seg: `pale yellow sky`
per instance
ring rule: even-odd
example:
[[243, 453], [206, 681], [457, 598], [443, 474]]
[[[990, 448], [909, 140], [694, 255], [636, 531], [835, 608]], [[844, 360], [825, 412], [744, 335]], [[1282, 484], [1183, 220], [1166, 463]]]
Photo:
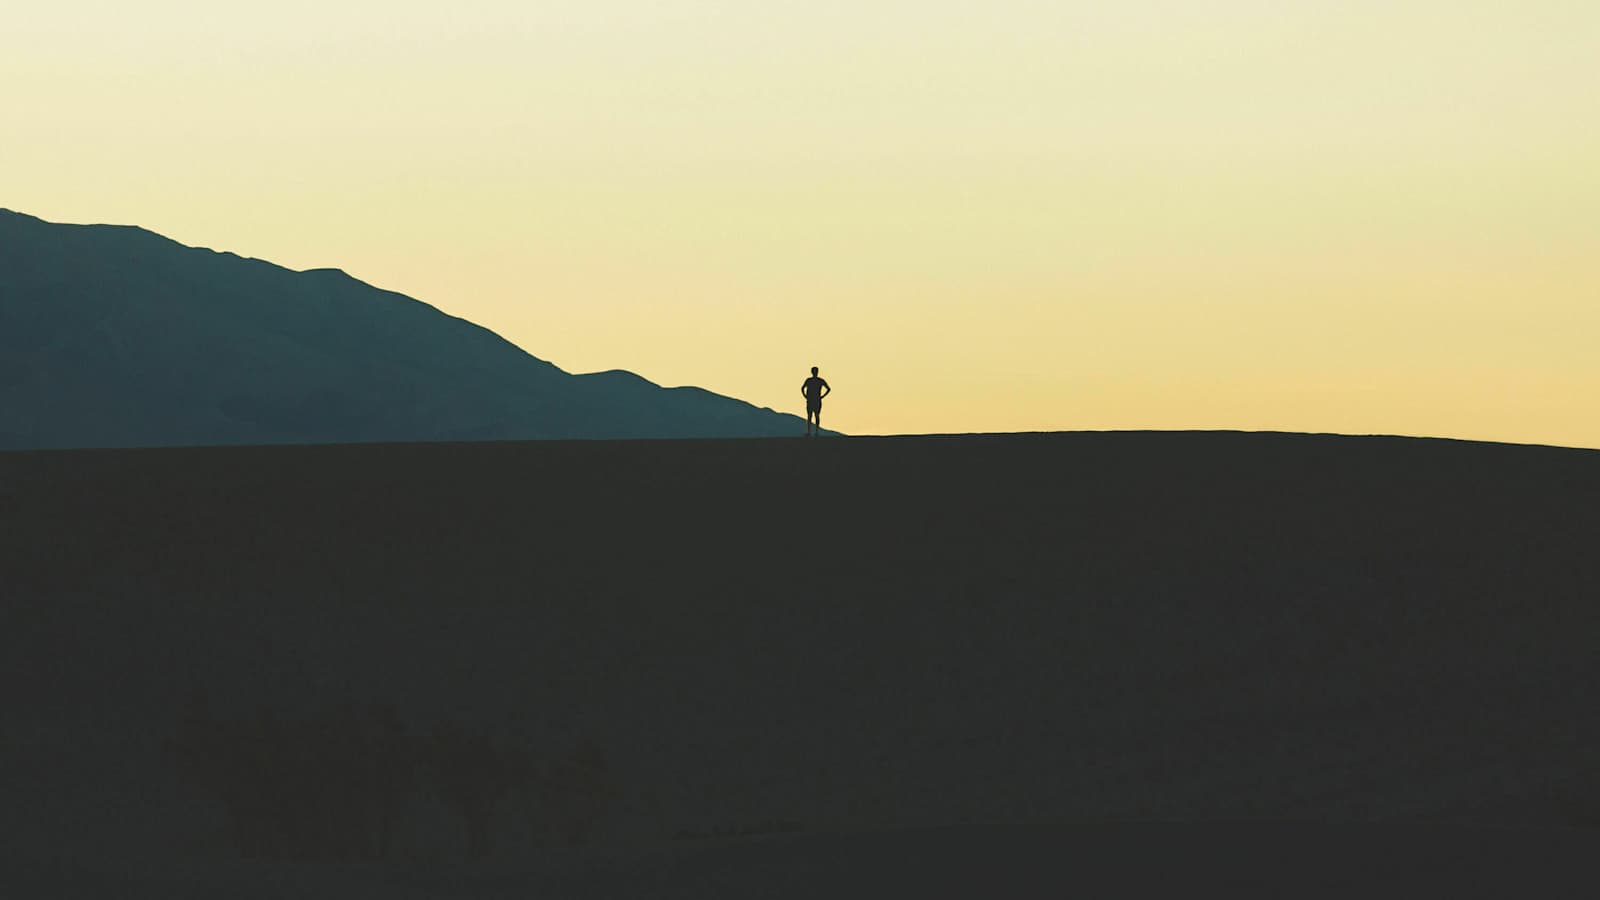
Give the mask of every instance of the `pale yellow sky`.
[[263, 3], [59, 0], [7, 12], [0, 30], [0, 205], [56, 221], [136, 223], [180, 240], [306, 268], [330, 265], [480, 323], [571, 372], [625, 367], [664, 384], [692, 384], [799, 413], [798, 384], [814, 364], [834, 386], [826, 424], [853, 433], [1102, 428], [1229, 428], [1417, 434], [1600, 447], [1600, 4], [1587, 0], [1123, 0], [1116, 2], [573, 0], [432, 3], [286, 0]]

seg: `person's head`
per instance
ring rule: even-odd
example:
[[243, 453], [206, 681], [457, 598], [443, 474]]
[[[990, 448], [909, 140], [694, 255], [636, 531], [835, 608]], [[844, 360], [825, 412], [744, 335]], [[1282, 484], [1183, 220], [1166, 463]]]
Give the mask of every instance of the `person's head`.
[[818, 375], [818, 367], [814, 366], [811, 369], [811, 373], [814, 377]]

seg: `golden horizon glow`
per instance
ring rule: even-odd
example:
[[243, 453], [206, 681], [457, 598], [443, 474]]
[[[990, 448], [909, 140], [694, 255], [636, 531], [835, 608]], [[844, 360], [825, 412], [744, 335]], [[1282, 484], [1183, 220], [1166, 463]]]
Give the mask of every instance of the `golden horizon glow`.
[[1600, 353], [1600, 6], [1589, 2], [1141, 0], [1119, 3], [946, 0], [811, 3], [609, 0], [428, 4], [292, 0], [246, 10], [192, 0], [62, 0], [11, 16], [0, 38], [0, 205], [52, 221], [133, 223], [181, 241], [304, 268], [332, 266], [485, 326], [570, 372], [625, 368], [665, 385], [689, 384], [803, 415], [798, 385], [815, 364], [834, 387], [823, 422], [849, 433], [1212, 428], [1419, 435], [1600, 447]]

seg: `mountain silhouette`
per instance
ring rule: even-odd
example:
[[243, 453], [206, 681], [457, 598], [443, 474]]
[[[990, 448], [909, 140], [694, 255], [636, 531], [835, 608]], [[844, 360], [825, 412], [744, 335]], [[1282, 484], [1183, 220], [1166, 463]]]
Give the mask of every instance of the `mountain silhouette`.
[[56, 224], [0, 208], [0, 449], [514, 439], [778, 436], [804, 434], [804, 420], [693, 387], [665, 388], [624, 370], [574, 375], [530, 355], [493, 332], [399, 293], [380, 290], [336, 269], [292, 270], [261, 260], [184, 245], [135, 226]]

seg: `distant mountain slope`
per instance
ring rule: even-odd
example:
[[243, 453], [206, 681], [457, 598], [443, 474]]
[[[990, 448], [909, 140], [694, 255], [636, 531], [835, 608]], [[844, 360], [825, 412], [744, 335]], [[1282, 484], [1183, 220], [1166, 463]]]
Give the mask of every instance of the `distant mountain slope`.
[[666, 389], [626, 372], [572, 375], [530, 355], [490, 331], [401, 294], [375, 288], [334, 269], [292, 271], [267, 262], [183, 245], [136, 227], [56, 224], [0, 209], [0, 448], [40, 448], [492, 439], [801, 435], [803, 420], [695, 388]]

